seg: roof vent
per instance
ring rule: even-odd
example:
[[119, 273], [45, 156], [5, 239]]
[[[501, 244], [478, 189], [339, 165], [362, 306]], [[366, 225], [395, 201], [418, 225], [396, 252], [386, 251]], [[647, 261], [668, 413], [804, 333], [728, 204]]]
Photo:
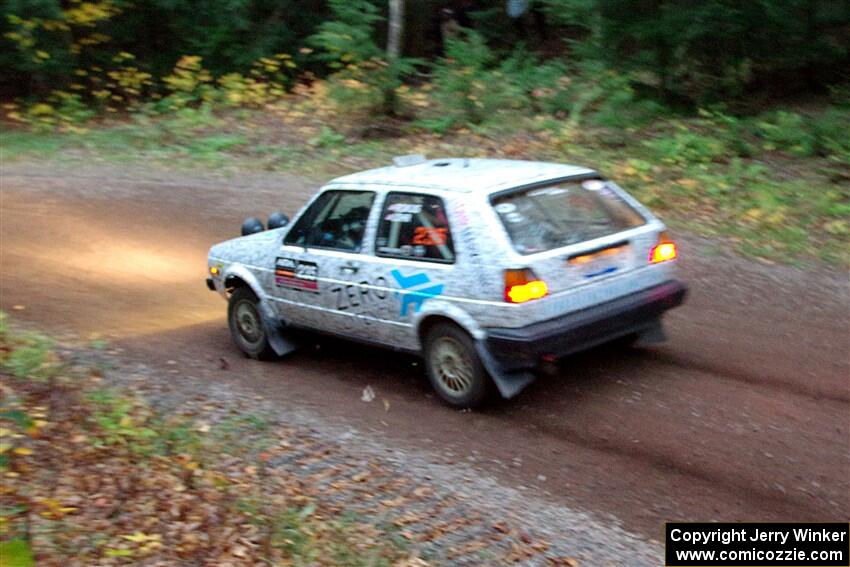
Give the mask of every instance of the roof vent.
[[421, 164], [427, 162], [426, 156], [419, 154], [410, 154], [412, 155], [397, 156], [393, 158], [393, 164], [397, 167], [407, 167]]

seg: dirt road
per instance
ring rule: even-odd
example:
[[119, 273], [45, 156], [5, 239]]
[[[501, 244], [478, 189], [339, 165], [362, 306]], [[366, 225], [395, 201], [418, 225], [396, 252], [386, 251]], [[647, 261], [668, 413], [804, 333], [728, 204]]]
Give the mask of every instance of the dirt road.
[[[134, 358], [188, 375], [221, 384], [242, 383], [276, 403], [309, 408], [334, 423], [349, 425], [396, 446], [433, 450], [434, 460], [467, 464], [471, 471], [494, 476], [503, 483], [622, 523], [625, 528], [660, 540], [665, 520], [846, 520], [850, 514], [850, 369], [848, 362], [848, 282], [844, 274], [812, 273], [726, 255], [718, 243], [689, 238], [682, 244], [682, 276], [692, 286], [688, 304], [667, 316], [670, 342], [652, 349], [624, 352], [603, 348], [565, 360], [556, 376], [545, 376], [515, 400], [477, 412], [456, 412], [444, 406], [432, 395], [415, 358], [329, 341], [273, 364], [242, 359], [230, 342], [225, 324], [225, 302], [205, 289], [205, 255], [210, 244], [237, 234], [243, 216], [281, 210], [292, 214], [319, 185], [304, 179], [277, 175], [219, 177], [121, 170], [98, 166], [61, 170], [54, 166], [5, 166], [2, 179], [2, 308], [46, 330], [106, 339]], [[360, 394], [368, 384], [379, 397], [374, 403], [360, 402]]]

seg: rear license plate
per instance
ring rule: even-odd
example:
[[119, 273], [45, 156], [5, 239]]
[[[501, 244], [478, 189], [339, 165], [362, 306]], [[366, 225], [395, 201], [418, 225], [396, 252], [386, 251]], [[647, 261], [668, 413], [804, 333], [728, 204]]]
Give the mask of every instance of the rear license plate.
[[586, 279], [609, 276], [628, 269], [631, 252], [630, 246], [626, 243], [617, 245], [599, 250], [570, 257], [567, 262], [578, 276]]

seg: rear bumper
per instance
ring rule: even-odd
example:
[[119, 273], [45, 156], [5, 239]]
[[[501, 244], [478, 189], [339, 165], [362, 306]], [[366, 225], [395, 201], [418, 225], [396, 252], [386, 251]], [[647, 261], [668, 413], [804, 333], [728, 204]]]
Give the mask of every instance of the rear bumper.
[[660, 316], [666, 311], [683, 303], [687, 290], [685, 283], [674, 280], [625, 296], [609, 302], [521, 328], [487, 328], [486, 349], [507, 371], [536, 367], [544, 356], [558, 358], [627, 335], [651, 328], [658, 323]]

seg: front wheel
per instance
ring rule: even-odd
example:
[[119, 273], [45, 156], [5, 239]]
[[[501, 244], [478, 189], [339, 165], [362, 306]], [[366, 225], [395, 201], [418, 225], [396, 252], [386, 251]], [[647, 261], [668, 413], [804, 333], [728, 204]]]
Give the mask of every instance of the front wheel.
[[275, 354], [269, 342], [259, 309], [259, 300], [250, 288], [244, 287], [239, 287], [234, 290], [229, 299], [228, 308], [228, 323], [232, 339], [238, 348], [249, 357], [261, 360], [268, 360], [274, 358]]
[[490, 389], [490, 379], [476, 351], [472, 338], [457, 326], [446, 323], [439, 323], [429, 330], [425, 338], [424, 351], [426, 371], [432, 386], [444, 401], [453, 406], [468, 408], [479, 406], [487, 399]]

